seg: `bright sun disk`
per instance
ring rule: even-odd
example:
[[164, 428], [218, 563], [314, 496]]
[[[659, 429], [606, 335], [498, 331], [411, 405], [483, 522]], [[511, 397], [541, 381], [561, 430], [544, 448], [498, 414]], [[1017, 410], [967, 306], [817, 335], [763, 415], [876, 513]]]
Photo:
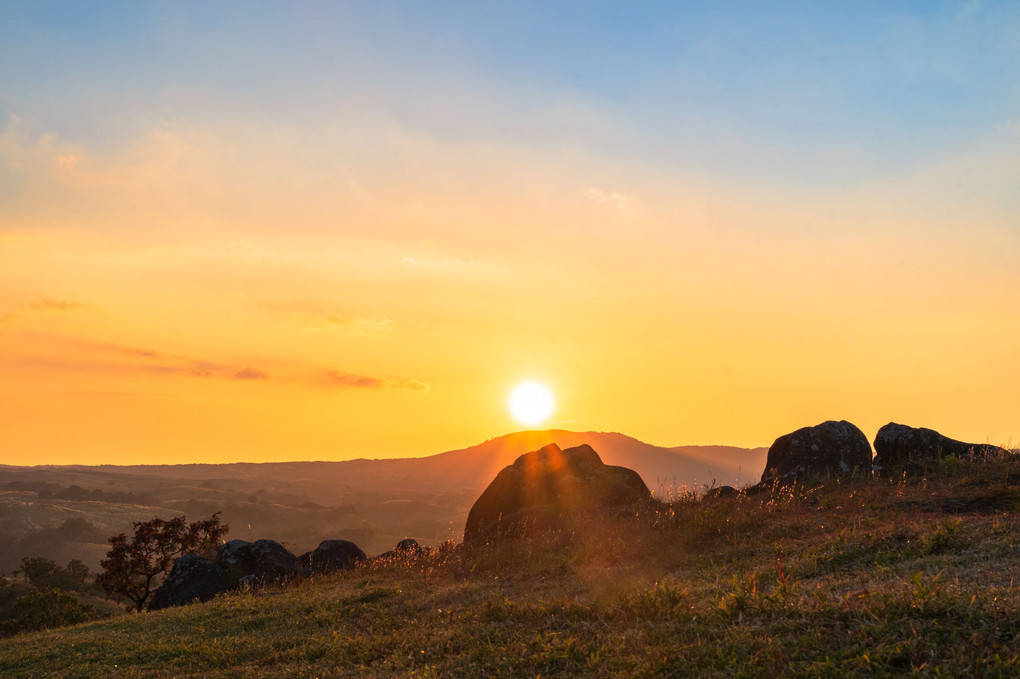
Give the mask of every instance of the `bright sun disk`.
[[545, 421], [552, 413], [554, 406], [554, 398], [550, 388], [540, 383], [532, 381], [525, 381], [516, 386], [509, 396], [509, 407], [512, 415], [518, 422], [528, 425], [537, 425]]

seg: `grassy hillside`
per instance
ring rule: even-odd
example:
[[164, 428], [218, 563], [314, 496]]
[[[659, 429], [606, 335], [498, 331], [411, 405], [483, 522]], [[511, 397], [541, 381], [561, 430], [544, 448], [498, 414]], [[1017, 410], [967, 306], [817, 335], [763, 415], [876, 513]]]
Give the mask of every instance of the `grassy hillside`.
[[846, 481], [782, 492], [699, 500], [681, 491], [673, 502], [633, 516], [590, 523], [573, 535], [553, 535], [470, 551], [448, 543], [418, 561], [382, 563], [277, 589], [224, 596], [208, 603], [0, 640], [0, 675], [14, 677], [71, 676], [685, 676], [797, 676], [840, 677], [897, 675], [1014, 677], [1020, 675], [1020, 461], [1013, 459], [984, 464], [945, 460], [910, 478]]

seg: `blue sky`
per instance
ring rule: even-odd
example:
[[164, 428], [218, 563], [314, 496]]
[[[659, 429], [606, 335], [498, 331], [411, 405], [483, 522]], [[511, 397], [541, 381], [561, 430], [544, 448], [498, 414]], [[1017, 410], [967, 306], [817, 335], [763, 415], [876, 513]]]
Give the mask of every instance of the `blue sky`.
[[161, 121], [249, 117], [302, 125], [355, 104], [443, 138], [494, 138], [524, 145], [578, 147], [612, 158], [766, 181], [837, 184], [907, 168], [978, 141], [1015, 122], [1020, 112], [1020, 7], [1015, 3], [467, 3], [6, 3], [1, 11], [0, 107], [68, 139], [112, 143], [135, 126]]

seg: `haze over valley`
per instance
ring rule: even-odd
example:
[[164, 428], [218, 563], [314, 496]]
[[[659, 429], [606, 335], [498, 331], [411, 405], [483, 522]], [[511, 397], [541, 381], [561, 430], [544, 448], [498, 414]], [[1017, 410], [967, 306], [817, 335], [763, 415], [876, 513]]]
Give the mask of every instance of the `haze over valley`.
[[107, 550], [106, 537], [129, 530], [132, 522], [183, 515], [193, 520], [219, 511], [230, 526], [229, 537], [252, 540], [271, 537], [298, 553], [314, 548], [320, 541], [339, 537], [357, 542], [369, 554], [380, 554], [409, 536], [428, 546], [449, 539], [460, 540], [469, 508], [497, 472], [522, 454], [554, 442], [564, 449], [585, 443], [593, 446], [607, 464], [627, 466], [638, 471], [654, 494], [664, 498], [681, 491], [698, 492], [715, 485], [742, 485], [757, 482], [765, 465], [766, 448], [748, 449], [725, 446], [656, 447], [616, 432], [523, 431], [491, 439], [478, 445], [421, 458], [304, 462], [165, 465], [0, 467], [0, 542], [8, 546], [0, 556], [0, 573], [10, 573], [24, 556], [42, 556], [63, 563], [75, 557], [95, 569]]

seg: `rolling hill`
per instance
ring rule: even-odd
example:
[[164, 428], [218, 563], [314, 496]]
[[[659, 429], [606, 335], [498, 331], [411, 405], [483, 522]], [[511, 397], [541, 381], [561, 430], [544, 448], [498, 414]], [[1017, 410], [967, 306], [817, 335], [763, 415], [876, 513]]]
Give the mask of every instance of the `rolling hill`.
[[23, 556], [44, 556], [65, 560], [74, 556], [95, 567], [105, 550], [104, 537], [130, 528], [131, 522], [185, 513], [190, 519], [220, 511], [231, 526], [231, 537], [246, 539], [274, 538], [301, 552], [332, 536], [355, 540], [369, 553], [383, 552], [404, 537], [415, 537], [425, 544], [459, 538], [470, 506], [498, 471], [524, 453], [554, 442], [564, 449], [587, 442], [607, 463], [635, 468], [653, 492], [664, 497], [679, 486], [699, 490], [714, 484], [744, 485], [759, 480], [767, 450], [717, 446], [657, 447], [619, 433], [550, 430], [516, 432], [469, 447], [420, 458], [264, 463], [0, 467], [0, 536], [15, 547], [0, 564], [0, 571], [9, 569]]

